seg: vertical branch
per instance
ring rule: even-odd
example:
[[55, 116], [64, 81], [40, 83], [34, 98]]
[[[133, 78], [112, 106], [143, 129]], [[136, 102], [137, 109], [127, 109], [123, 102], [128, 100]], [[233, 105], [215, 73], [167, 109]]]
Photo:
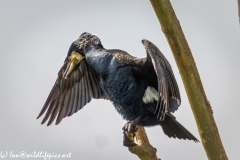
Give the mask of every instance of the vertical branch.
[[[135, 134], [136, 134], [137, 146], [131, 147], [128, 148], [131, 153], [135, 154], [142, 160], [159, 160], [161, 159], [157, 158], [156, 151], [157, 153], [157, 149], [155, 148], [150, 144], [146, 133], [144, 127], [137, 126], [138, 129]], [[132, 139], [132, 141], [135, 141], [131, 138], [129, 136], [128, 134], [129, 139]]]
[[203, 146], [207, 155], [208, 159], [213, 160], [227, 160], [227, 156], [221, 141], [215, 121], [213, 115], [212, 109], [207, 99], [196, 65], [190, 49], [184, 35], [178, 20], [176, 16], [169, 0], [150, 0], [157, 16], [161, 25], [163, 31], [167, 39], [170, 46], [179, 70], [187, 93], [188, 99], [190, 103], [192, 111], [194, 115]]

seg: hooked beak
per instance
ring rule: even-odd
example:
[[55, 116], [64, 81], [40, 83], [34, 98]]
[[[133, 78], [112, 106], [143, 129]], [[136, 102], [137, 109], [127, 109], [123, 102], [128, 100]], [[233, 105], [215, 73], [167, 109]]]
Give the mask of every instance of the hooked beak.
[[67, 79], [69, 75], [73, 70], [78, 63], [80, 63], [81, 60], [85, 58], [80, 54], [77, 52], [73, 51], [69, 57], [69, 61], [67, 65], [67, 67], [63, 75], [63, 78]]

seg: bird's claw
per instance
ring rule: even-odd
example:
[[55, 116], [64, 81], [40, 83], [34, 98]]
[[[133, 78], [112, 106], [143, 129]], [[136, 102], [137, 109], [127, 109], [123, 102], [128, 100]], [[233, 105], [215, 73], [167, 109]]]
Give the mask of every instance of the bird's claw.
[[124, 131], [132, 133], [135, 133], [138, 129], [136, 126], [135, 122], [128, 122], [123, 126], [122, 130], [123, 128], [123, 132]]
[[134, 140], [135, 134], [129, 133], [125, 131], [123, 133], [123, 146], [129, 147], [133, 147], [137, 145], [138, 144], [134, 143]]

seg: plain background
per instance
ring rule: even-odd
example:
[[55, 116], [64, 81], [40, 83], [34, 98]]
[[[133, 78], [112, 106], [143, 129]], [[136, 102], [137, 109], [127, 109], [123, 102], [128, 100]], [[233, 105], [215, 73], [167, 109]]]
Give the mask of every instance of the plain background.
[[[50, 0], [20, 0], [1, 0], [0, 5], [0, 77], [0, 125], [1, 129], [0, 136], [0, 152], [11, 151], [15, 153], [22, 151], [29, 153], [36, 151], [45, 151], [52, 153], [64, 154], [71, 152], [72, 159], [87, 160], [103, 159], [107, 160], [138, 159], [136, 155], [131, 154], [128, 149], [122, 146], [122, 127], [125, 123], [109, 101], [101, 100], [93, 100], [80, 111], [70, 117], [64, 119], [58, 126], [53, 125], [49, 127], [40, 124], [41, 120], [36, 118], [46, 99], [56, 79], [58, 71], [62, 65], [71, 43], [78, 38], [81, 33], [86, 31], [99, 36], [105, 48], [112, 49], [122, 49], [137, 57], [146, 57], [145, 50], [141, 43], [141, 39], [148, 39], [160, 48], [171, 64], [179, 85], [182, 99], [182, 104], [178, 111], [174, 114], [185, 127], [200, 139], [192, 112], [174, 59], [165, 37], [162, 32], [158, 21], [150, 2], [146, 0], [117, 1], [103, 0]], [[203, 0], [199, 1], [187, 0], [171, 0], [172, 4], [186, 37], [196, 62], [208, 99], [212, 106], [215, 118], [223, 144], [229, 159], [235, 160], [240, 159], [240, 145], [239, 104], [240, 98], [239, 53], [240, 49], [239, 26], [237, 8], [237, 0]], [[201, 143], [167, 138], [160, 127], [146, 129], [151, 144], [156, 147], [158, 156], [164, 160], [202, 160], [207, 159]]]

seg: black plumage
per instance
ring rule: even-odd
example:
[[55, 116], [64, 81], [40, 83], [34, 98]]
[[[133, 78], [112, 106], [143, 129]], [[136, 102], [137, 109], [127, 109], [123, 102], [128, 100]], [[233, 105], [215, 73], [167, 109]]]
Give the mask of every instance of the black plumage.
[[121, 50], [108, 50], [103, 47], [99, 38], [95, 35], [85, 32], [77, 40], [73, 42], [70, 48], [64, 64], [58, 73], [58, 77], [53, 88], [46, 101], [38, 117], [42, 116], [46, 112], [42, 122], [43, 123], [47, 121], [49, 126], [57, 117], [56, 124], [60, 123], [62, 119], [75, 113], [82, 108], [94, 98], [98, 99], [101, 98], [110, 100], [120, 115], [129, 122], [122, 128], [126, 131], [131, 132], [136, 132], [136, 125], [145, 126], [150, 126], [161, 125], [164, 132], [167, 136], [182, 139], [186, 139], [198, 141], [190, 132], [181, 125], [171, 113], [177, 110], [181, 103], [180, 93], [171, 66], [165, 57], [155, 45], [146, 40], [141, 40], [146, 50], [147, 54], [147, 58], [136, 58]]

